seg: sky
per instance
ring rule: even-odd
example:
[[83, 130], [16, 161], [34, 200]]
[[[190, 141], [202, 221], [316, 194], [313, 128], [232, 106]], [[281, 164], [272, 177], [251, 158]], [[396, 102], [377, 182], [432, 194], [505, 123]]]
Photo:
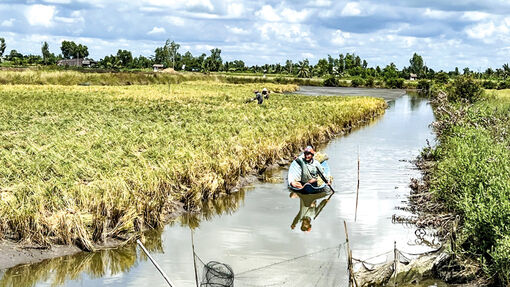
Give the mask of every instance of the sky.
[[341, 53], [354, 53], [367, 60], [370, 66], [384, 66], [393, 61], [399, 68], [409, 65], [409, 60], [415, 52], [423, 56], [426, 65], [436, 70], [452, 70], [456, 67], [469, 67], [475, 71], [482, 71], [489, 67], [496, 68], [510, 61], [510, 0], [456, 0], [452, 1], [434, 0], [377, 0], [357, 1], [331, 0], [293, 1], [247, 0], [26, 0], [0, 0], [0, 37], [5, 38], [7, 45], [6, 54], [13, 48], [24, 54], [41, 54], [41, 46], [44, 41], [49, 43], [51, 52], [59, 54], [61, 41], [68, 40], [87, 45], [91, 58], [98, 60], [107, 55], [116, 54], [118, 49], [126, 49], [137, 55], [152, 56], [156, 48], [164, 45], [167, 38], [173, 40], [181, 45], [179, 52], [183, 54], [188, 51], [196, 55], [207, 53], [213, 48], [220, 48], [222, 59], [230, 61], [239, 59], [250, 65], [270, 63], [284, 63], [288, 59], [298, 61], [307, 58], [313, 64], [329, 54], [336, 58]]

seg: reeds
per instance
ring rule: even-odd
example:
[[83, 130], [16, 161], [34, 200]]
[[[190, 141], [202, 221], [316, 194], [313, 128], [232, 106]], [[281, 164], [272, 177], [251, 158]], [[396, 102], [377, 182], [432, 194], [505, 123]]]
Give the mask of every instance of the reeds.
[[[0, 236], [40, 244], [75, 244], [86, 250], [92, 250], [95, 242], [100, 242], [106, 237], [123, 237], [123, 234], [161, 226], [165, 215], [173, 211], [181, 201], [187, 209], [193, 209], [204, 199], [229, 190], [241, 177], [269, 164], [290, 156], [305, 145], [322, 142], [352, 123], [373, 117], [384, 112], [386, 104], [380, 99], [356, 97], [312, 97], [272, 93], [270, 100], [261, 105], [243, 103], [260, 85], [236, 85], [217, 82], [185, 82], [180, 84], [167, 85], [103, 87], [99, 86], [15, 85], [0, 86]], [[265, 84], [268, 89], [276, 92], [293, 91], [297, 86]]]

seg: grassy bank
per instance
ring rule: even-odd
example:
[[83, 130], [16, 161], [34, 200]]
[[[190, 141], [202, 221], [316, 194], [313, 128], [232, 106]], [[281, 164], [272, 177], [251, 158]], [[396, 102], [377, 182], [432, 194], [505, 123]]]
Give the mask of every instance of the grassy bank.
[[[455, 241], [455, 253], [460, 256], [466, 255], [479, 261], [482, 265], [486, 274], [499, 286], [505, 286], [510, 283], [510, 209], [510, 90], [487, 91], [484, 98], [470, 103], [459, 101], [449, 102], [444, 99], [439, 100], [435, 108], [438, 121], [436, 125], [439, 137], [439, 144], [433, 152], [436, 163], [431, 175], [430, 190], [450, 209], [460, 215], [462, 230]], [[465, 95], [473, 89], [456, 89]]]
[[[237, 183], [240, 177], [268, 164], [289, 156], [307, 144], [323, 141], [346, 126], [384, 112], [385, 104], [383, 100], [370, 98], [318, 97], [275, 94], [261, 106], [243, 103], [260, 84], [237, 85], [214, 82], [186, 82], [173, 85], [127, 86], [105, 87], [100, 86], [8, 85], [0, 86], [0, 237], [42, 244], [76, 244], [87, 251], [107, 237], [123, 236], [127, 233], [161, 226], [164, 215], [172, 211], [180, 201], [190, 208], [203, 199], [224, 192]], [[269, 90], [280, 92], [296, 90], [296, 85], [281, 86], [265, 84]]]
[[0, 84], [31, 85], [97, 85], [108, 86], [131, 85], [174, 84], [189, 81], [216, 81], [226, 83], [242, 84], [257, 83], [291, 84], [313, 86], [355, 87], [415, 89], [420, 87], [418, 81], [412, 81], [401, 79], [394, 81], [387, 82], [381, 79], [376, 79], [372, 78], [367, 80], [358, 77], [338, 78], [333, 77], [328, 79], [319, 77], [307, 78], [300, 78], [283, 74], [269, 75], [246, 73], [231, 73], [217, 72], [208, 74], [191, 72], [168, 73], [164, 72], [136, 71], [120, 71], [96, 70], [92, 69], [56, 70], [37, 69], [22, 69], [0, 70]]
[[257, 75], [233, 75], [221, 73], [212, 73], [208, 74], [187, 72], [174, 73], [158, 72], [127, 71], [121, 72], [85, 70], [80, 71], [76, 70], [49, 70], [28, 69], [24, 70], [0, 70], [0, 84], [23, 85], [95, 85], [108, 86], [131, 85], [174, 84], [189, 81], [214, 81], [237, 84], [260, 83], [291, 84], [318, 86], [322, 85], [323, 80], [319, 78], [306, 78], [286, 77], [282, 76], [276, 77], [265, 77]]

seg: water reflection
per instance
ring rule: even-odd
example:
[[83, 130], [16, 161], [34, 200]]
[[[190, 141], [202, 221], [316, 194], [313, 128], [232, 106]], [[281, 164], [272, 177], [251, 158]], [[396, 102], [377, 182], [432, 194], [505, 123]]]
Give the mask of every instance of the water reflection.
[[[134, 245], [128, 245], [120, 248], [95, 252], [84, 252], [74, 255], [57, 258], [30, 265], [23, 265], [8, 269], [0, 280], [0, 286], [33, 286], [40, 282], [45, 282], [53, 286], [63, 285], [67, 280], [76, 280], [85, 275], [91, 278], [99, 278], [107, 275], [111, 276], [127, 272], [136, 264], [138, 260], [146, 260], [138, 256], [136, 246]], [[151, 240], [147, 242], [147, 248], [156, 252], [161, 249], [161, 240]], [[159, 236], [152, 236], [153, 239], [162, 238]]]
[[201, 211], [197, 213], [193, 213], [185, 214], [181, 216], [173, 223], [178, 222], [183, 226], [188, 226], [193, 229], [198, 228], [201, 222], [205, 220], [210, 220], [214, 217], [220, 215], [230, 215], [236, 211], [244, 204], [245, 194], [245, 189], [242, 189], [237, 192], [227, 195], [219, 197], [215, 199], [211, 199], [202, 203]]
[[[299, 211], [293, 220], [291, 225], [291, 229], [294, 229], [298, 223], [302, 223], [301, 224], [300, 230], [304, 232], [310, 232], [312, 229], [312, 218], [314, 221], [322, 211], [325, 206], [329, 201], [331, 197], [332, 193], [323, 192], [315, 194], [303, 194], [295, 192], [290, 192], [290, 198], [299, 198], [300, 200]], [[317, 203], [319, 199], [323, 199], [318, 204]]]
[[[111, 277], [128, 272], [139, 263], [147, 260], [146, 255], [137, 248], [136, 244], [130, 243], [114, 249], [101, 250], [96, 252], [82, 252], [75, 254], [47, 260], [34, 264], [17, 266], [6, 270], [0, 274], [0, 286], [34, 286], [43, 281], [52, 286], [58, 286], [63, 285], [70, 280], [79, 280], [84, 276], [93, 279], [107, 276]], [[197, 229], [202, 221], [210, 220], [215, 216], [232, 214], [244, 204], [245, 190], [241, 191], [203, 202], [201, 213], [185, 214], [169, 224], [169, 226], [176, 225], [187, 226]], [[143, 235], [144, 245], [150, 253], [164, 253], [162, 234], [164, 229], [149, 230]]]

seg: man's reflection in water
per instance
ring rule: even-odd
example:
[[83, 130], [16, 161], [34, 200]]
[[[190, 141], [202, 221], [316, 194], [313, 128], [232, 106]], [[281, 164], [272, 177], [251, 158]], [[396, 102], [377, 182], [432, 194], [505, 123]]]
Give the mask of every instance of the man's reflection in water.
[[300, 209], [298, 213], [295, 217], [291, 225], [291, 229], [294, 229], [299, 222], [301, 222], [301, 230], [304, 232], [310, 232], [312, 228], [311, 224], [312, 218], [315, 219], [320, 213], [329, 200], [330, 196], [322, 200], [317, 204], [318, 200], [327, 196], [331, 194], [327, 192], [322, 192], [315, 194], [304, 194], [293, 192], [290, 193], [290, 198], [300, 198]]

